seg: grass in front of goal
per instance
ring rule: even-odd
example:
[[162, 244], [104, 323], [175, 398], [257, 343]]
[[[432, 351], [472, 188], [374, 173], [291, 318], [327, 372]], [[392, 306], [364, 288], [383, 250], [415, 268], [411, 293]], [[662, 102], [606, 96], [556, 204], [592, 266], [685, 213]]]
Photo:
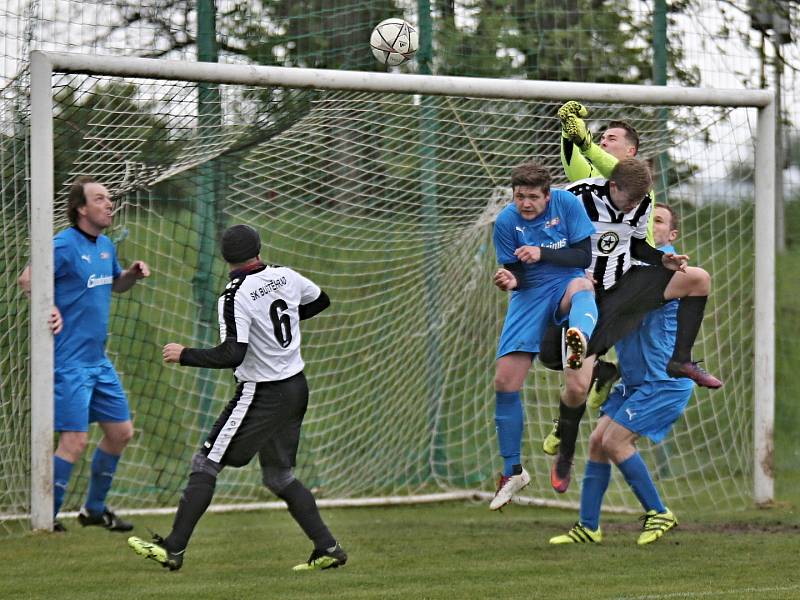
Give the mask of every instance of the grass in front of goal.
[[[424, 506], [324, 510], [324, 516], [349, 553], [349, 563], [339, 570], [298, 574], [290, 568], [308, 557], [311, 547], [285, 511], [207, 514], [199, 525], [181, 571], [172, 573], [134, 554], [126, 545], [126, 536], [95, 529], [83, 529], [73, 520], [67, 520], [68, 534], [33, 535], [4, 541], [0, 548], [0, 564], [4, 564], [3, 598], [109, 598], [218, 598], [567, 598], [571, 599], [713, 597], [780, 599], [800, 597], [800, 577], [795, 564], [800, 515], [790, 507], [704, 515], [694, 512], [677, 513], [682, 524], [657, 543], [643, 548], [636, 545], [639, 529], [635, 515], [610, 515], [603, 522], [605, 542], [598, 546], [550, 547], [549, 537], [565, 532], [576, 519], [576, 511], [510, 506], [500, 513], [490, 513], [485, 503], [456, 503]], [[138, 516], [136, 534], [146, 536], [148, 527], [166, 534], [172, 516]]]

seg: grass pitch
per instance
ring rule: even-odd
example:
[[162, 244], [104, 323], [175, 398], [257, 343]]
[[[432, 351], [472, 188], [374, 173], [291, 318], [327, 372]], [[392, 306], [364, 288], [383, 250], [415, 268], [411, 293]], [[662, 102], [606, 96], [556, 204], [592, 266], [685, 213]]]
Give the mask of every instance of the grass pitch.
[[[634, 516], [611, 515], [603, 520], [604, 544], [597, 546], [550, 547], [547, 539], [566, 531], [577, 518], [576, 512], [509, 505], [502, 513], [491, 513], [485, 503], [455, 503], [404, 507], [324, 510], [323, 515], [349, 554], [348, 565], [337, 570], [297, 574], [290, 567], [306, 559], [312, 548], [286, 511], [207, 514], [199, 524], [182, 570], [173, 573], [134, 554], [126, 545], [126, 535], [93, 528], [82, 529], [74, 520], [65, 520], [69, 533], [37, 535], [5, 540], [0, 547], [0, 562], [4, 570], [2, 598], [158, 599], [255, 598], [443, 598], [538, 598], [587, 599], [752, 598], [775, 599], [800, 598], [800, 573], [796, 568], [800, 514], [789, 504], [770, 509], [719, 514], [677, 513], [681, 525], [654, 545], [637, 547], [638, 524]], [[147, 528], [166, 534], [172, 516], [136, 516], [136, 535], [147, 536]]]

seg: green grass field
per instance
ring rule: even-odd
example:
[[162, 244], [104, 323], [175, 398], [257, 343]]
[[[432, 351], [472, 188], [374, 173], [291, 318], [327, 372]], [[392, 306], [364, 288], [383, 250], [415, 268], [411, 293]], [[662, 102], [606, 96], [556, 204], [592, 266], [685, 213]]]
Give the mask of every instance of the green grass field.
[[[796, 433], [800, 427], [800, 410], [793, 396], [800, 387], [800, 345], [794, 332], [800, 331], [797, 276], [800, 272], [800, 201], [787, 206], [790, 250], [779, 259], [777, 299], [776, 506], [765, 510], [703, 510], [676, 505], [681, 526], [653, 547], [637, 548], [638, 523], [635, 516], [609, 516], [603, 523], [606, 541], [601, 547], [550, 548], [548, 538], [566, 531], [577, 518], [577, 512], [514, 506], [499, 514], [491, 513], [483, 502], [404, 507], [326, 510], [324, 516], [351, 556], [348, 566], [336, 571], [298, 575], [290, 567], [306, 558], [311, 547], [285, 511], [207, 515], [201, 522], [182, 571], [173, 574], [132, 554], [123, 536], [93, 529], [83, 530], [71, 519], [67, 535], [26, 535], [1, 539], [2, 598], [219, 598], [529, 598], [588, 599], [619, 598], [800, 598], [800, 574], [795, 567], [800, 529], [800, 448]], [[162, 374], [134, 389], [138, 404], [137, 428], [148, 436], [142, 443], [148, 452], [139, 462], [141, 469], [118, 482], [117, 490], [133, 486], [132, 496], [147, 506], [174, 504], [195, 440], [175, 439], [162, 430], [187, 421], [195, 428], [196, 413], [183, 409], [179, 392], [194, 387], [171, 385], [175, 371], [155, 369], [159, 347], [148, 327], [139, 327], [141, 306], [132, 302], [115, 325], [117, 335], [126, 336], [128, 352], [119, 363], [129, 380], [148, 367]], [[178, 309], [188, 311], [174, 290], [153, 287], [174, 334], [190, 335], [196, 317], [177, 319]], [[366, 434], [358, 447], [337, 448], [344, 456], [332, 461], [337, 469], [350, 466], [348, 452], [361, 460], [387, 451]], [[138, 535], [147, 536], [147, 528], [166, 533], [171, 516], [135, 517]], [[192, 274], [159, 250], [155, 267], [182, 271], [174, 279], [189, 281]], [[489, 488], [485, 472], [463, 467], [463, 486]], [[369, 300], [374, 287], [359, 286], [359, 272], [338, 286], [356, 289]], [[738, 453], [737, 440], [726, 440], [726, 445], [713, 447], [715, 454]], [[164, 234], [162, 241], [183, 240], [188, 234], [177, 226]], [[330, 270], [359, 257], [346, 254], [330, 257]], [[125, 249], [129, 256], [140, 250], [133, 241], [145, 237], [133, 231]], [[151, 471], [163, 472], [170, 485], [155, 488]], [[73, 507], [79, 502], [86, 481], [74, 485]], [[319, 400], [334, 381], [320, 380], [316, 392]], [[359, 368], [371, 358], [367, 353], [348, 359]], [[164, 403], [162, 388], [162, 383], [177, 400]], [[360, 484], [358, 474], [342, 478], [348, 486]], [[534, 484], [540, 496], [548, 484], [538, 477]], [[408, 440], [393, 440], [400, 449], [410, 453]], [[492, 435], [480, 420], [476, 436]], [[456, 384], [464, 386], [473, 373], [457, 376]], [[734, 346], [718, 349], [722, 356], [739, 352]], [[682, 490], [664, 489], [667, 502]], [[309, 363], [316, 364], [316, 358], [314, 346], [308, 352]], [[253, 477], [243, 489], [261, 488]], [[334, 425], [325, 417], [317, 421], [330, 429]], [[707, 494], [720, 494], [720, 486], [712, 486]], [[410, 428], [425, 433], [424, 422]], [[336, 351], [351, 357], [349, 346]], [[424, 368], [406, 368], [416, 376]], [[425, 353], [417, 347], [415, 353], [422, 361]], [[747, 294], [736, 303], [750, 304]], [[358, 390], [344, 389], [358, 399]]]
[[[208, 598], [523, 598], [600, 599], [743, 598], [767, 599], [800, 598], [800, 572], [795, 568], [800, 527], [800, 454], [796, 437], [800, 414], [790, 392], [800, 386], [800, 345], [792, 336], [778, 336], [778, 391], [776, 407], [776, 505], [769, 509], [713, 512], [684, 508], [676, 513], [682, 525], [653, 546], [637, 547], [638, 523], [634, 515], [608, 515], [602, 523], [606, 541], [598, 547], [549, 547], [548, 538], [564, 532], [576, 520], [576, 511], [511, 506], [501, 513], [491, 513], [484, 503], [460, 503], [407, 507], [324, 510], [326, 520], [351, 555], [344, 569], [299, 575], [290, 568], [307, 557], [311, 546], [285, 511], [209, 514], [201, 521], [181, 572], [171, 573], [129, 551], [124, 536], [94, 529], [82, 530], [74, 520], [67, 519], [68, 534], [40, 534], [5, 538], [0, 546], [2, 570], [2, 598], [169, 598], [198, 600]], [[795, 300], [800, 251], [796, 242], [779, 261], [778, 302], [779, 331], [797, 331], [800, 326]], [[172, 516], [134, 517], [138, 534], [146, 537], [148, 528], [165, 534]], [[800, 231], [800, 211], [792, 205], [790, 231]], [[535, 481], [541, 490], [547, 481]]]
[[[284, 598], [553, 598], [572, 599], [751, 598], [776, 599], [800, 597], [800, 574], [796, 568], [800, 514], [791, 506], [729, 514], [678, 514], [680, 526], [654, 545], [637, 547], [638, 523], [634, 516], [610, 516], [602, 523], [606, 539], [601, 546], [550, 547], [547, 539], [565, 531], [577, 517], [572, 511], [509, 506], [501, 513], [491, 513], [484, 503], [457, 503], [408, 507], [325, 510], [323, 515], [350, 555], [348, 565], [336, 570], [298, 574], [290, 568], [305, 559], [311, 548], [286, 511], [209, 514], [200, 522], [182, 570], [172, 573], [128, 550], [124, 535], [93, 529], [82, 530], [72, 519], [66, 522], [70, 532], [5, 540], [0, 549], [0, 561], [4, 566], [2, 597], [10, 599], [35, 598], [127, 599]], [[147, 535], [145, 527], [166, 532], [172, 517], [137, 517], [137, 533]]]

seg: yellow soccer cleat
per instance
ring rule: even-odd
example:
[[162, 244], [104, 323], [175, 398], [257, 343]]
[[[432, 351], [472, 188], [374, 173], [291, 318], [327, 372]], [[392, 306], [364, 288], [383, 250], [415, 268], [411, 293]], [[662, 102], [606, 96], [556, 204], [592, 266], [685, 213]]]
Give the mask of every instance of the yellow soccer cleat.
[[615, 382], [619, 379], [620, 375], [616, 364], [615, 363], [598, 360], [594, 367], [593, 379], [587, 399], [587, 407], [594, 410], [599, 408], [606, 401]]
[[135, 536], [128, 538], [128, 545], [139, 555], [155, 561], [171, 571], [175, 571], [181, 568], [183, 561], [183, 551], [176, 553], [168, 551], [164, 545], [164, 539], [154, 534], [152, 543]]
[[542, 445], [542, 449], [544, 453], [551, 456], [555, 456], [558, 452], [560, 444], [560, 433], [558, 427], [559, 423], [558, 419], [553, 419], [553, 428], [544, 439]]
[[602, 540], [602, 534], [600, 528], [595, 531], [587, 528], [579, 522], [572, 527], [568, 533], [550, 538], [549, 543], [554, 545], [573, 544], [599, 544]]
[[640, 535], [637, 542], [638, 545], [644, 545], [649, 544], [658, 540], [668, 531], [678, 525], [676, 517], [669, 509], [665, 509], [665, 512], [658, 513], [654, 510], [650, 510], [639, 519], [643, 521], [643, 531]]
[[307, 561], [293, 567], [293, 571], [297, 572], [330, 569], [345, 565], [347, 561], [347, 554], [338, 543], [334, 547], [326, 549], [315, 549], [312, 553]]

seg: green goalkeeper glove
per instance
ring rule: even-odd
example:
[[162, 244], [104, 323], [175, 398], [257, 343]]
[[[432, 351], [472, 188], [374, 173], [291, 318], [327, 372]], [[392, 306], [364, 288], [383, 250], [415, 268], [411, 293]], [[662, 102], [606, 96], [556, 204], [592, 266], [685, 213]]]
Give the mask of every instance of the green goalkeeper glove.
[[592, 137], [583, 120], [577, 116], [573, 115], [568, 115], [562, 122], [562, 135], [570, 140], [584, 153], [588, 151], [592, 144]]
[[563, 104], [559, 109], [557, 114], [563, 124], [569, 116], [584, 117], [588, 116], [588, 111], [584, 105], [576, 101], [570, 100]]

